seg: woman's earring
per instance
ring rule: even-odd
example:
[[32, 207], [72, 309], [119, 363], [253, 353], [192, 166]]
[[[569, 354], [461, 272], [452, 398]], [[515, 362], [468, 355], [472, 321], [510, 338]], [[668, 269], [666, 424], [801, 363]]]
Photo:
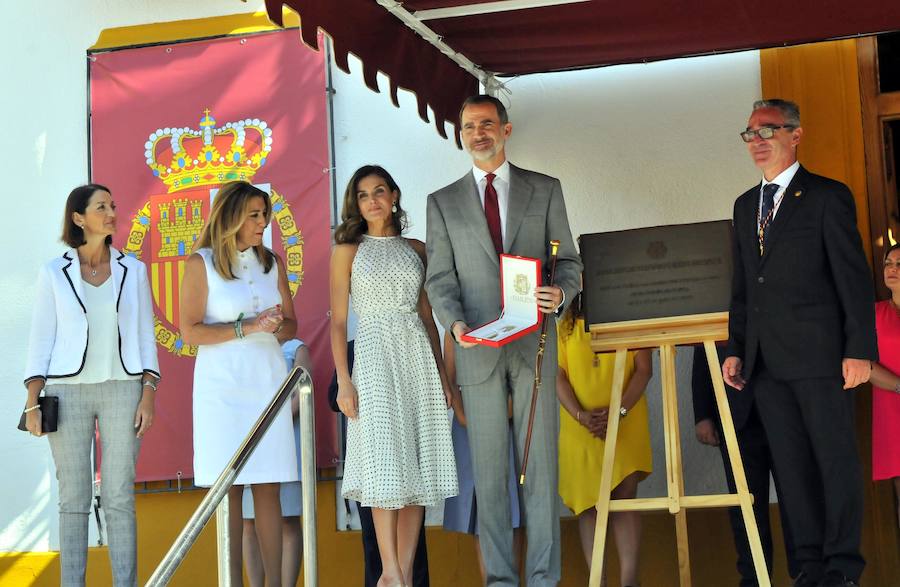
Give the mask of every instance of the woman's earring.
[[396, 202], [394, 202], [391, 209], [392, 213], [394, 213], [396, 214], [398, 210], [397, 207]]

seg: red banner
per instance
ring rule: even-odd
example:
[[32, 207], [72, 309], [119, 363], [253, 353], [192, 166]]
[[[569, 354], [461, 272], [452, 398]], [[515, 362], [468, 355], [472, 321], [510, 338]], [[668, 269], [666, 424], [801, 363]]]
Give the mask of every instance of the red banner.
[[328, 335], [328, 269], [330, 250], [330, 213], [324, 56], [297, 42], [295, 30], [122, 50], [91, 55], [90, 76], [92, 180], [110, 187], [120, 215], [114, 246], [146, 263], [155, 305], [157, 341], [163, 378], [157, 397], [155, 423], [143, 441], [138, 467], [138, 481], [192, 478], [192, 376], [196, 349], [182, 342], [178, 322], [179, 291], [184, 264], [208, 214], [210, 203], [220, 185], [238, 179], [249, 181], [271, 193], [274, 217], [265, 241], [284, 259], [299, 324], [298, 335], [308, 346], [313, 357], [316, 398], [318, 463], [328, 467], [336, 453], [334, 414], [328, 409], [325, 392], [333, 370]]

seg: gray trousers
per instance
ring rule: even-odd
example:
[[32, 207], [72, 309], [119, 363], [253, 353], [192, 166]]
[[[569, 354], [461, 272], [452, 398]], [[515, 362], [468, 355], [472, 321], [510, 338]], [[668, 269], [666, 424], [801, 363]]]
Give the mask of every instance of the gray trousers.
[[134, 489], [135, 467], [140, 445], [134, 426], [134, 417], [141, 395], [140, 381], [111, 381], [95, 384], [51, 384], [46, 387], [45, 395], [59, 397], [59, 419], [57, 432], [47, 434], [55, 464], [59, 488], [59, 508], [61, 583], [64, 587], [85, 585], [88, 539], [88, 525], [93, 489], [92, 482], [91, 451], [96, 422], [99, 427], [101, 444], [101, 503], [105, 516], [113, 581], [116, 587], [134, 587], [137, 583]]
[[[463, 386], [462, 391], [475, 481], [480, 543], [485, 565], [488, 585], [518, 586], [519, 582], [513, 547], [513, 532], [510, 514], [508, 481], [509, 437], [507, 413], [507, 395], [512, 394], [514, 435], [516, 440], [516, 472], [520, 473], [526, 435], [534, 377], [533, 363], [525, 361], [517, 351], [506, 347], [494, 371], [486, 381], [477, 385]], [[555, 388], [556, 365], [544, 363], [542, 389], [539, 394], [525, 485], [520, 498], [522, 522], [525, 526], [528, 546], [525, 566], [526, 584], [530, 586], [555, 586], [560, 578], [560, 542], [558, 480], [558, 420], [559, 408]]]

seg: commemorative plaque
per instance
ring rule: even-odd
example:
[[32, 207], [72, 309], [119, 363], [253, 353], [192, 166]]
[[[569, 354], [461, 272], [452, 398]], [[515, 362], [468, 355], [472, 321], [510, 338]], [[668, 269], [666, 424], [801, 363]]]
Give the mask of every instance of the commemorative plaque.
[[608, 323], [720, 312], [728, 312], [730, 302], [732, 267], [732, 226], [730, 220], [655, 227], [584, 235], [579, 238], [581, 254], [584, 265], [584, 287], [585, 325]]

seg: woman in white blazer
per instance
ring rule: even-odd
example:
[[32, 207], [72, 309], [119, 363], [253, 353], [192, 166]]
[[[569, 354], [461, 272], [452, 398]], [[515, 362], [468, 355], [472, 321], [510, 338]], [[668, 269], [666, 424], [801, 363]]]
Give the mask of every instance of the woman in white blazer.
[[27, 393], [25, 412], [28, 431], [35, 436], [42, 436], [39, 394], [59, 397], [58, 431], [47, 434], [57, 471], [59, 494], [61, 582], [64, 586], [84, 586], [87, 559], [88, 517], [92, 495], [91, 449], [95, 426], [99, 427], [102, 446], [101, 493], [106, 522], [114, 586], [133, 586], [137, 583], [135, 511], [133, 485], [140, 440], [152, 423], [159, 372], [150, 291], [144, 264], [110, 246], [116, 226], [116, 210], [109, 189], [96, 183], [74, 188], [66, 201], [62, 240], [72, 248], [43, 266], [39, 272], [25, 378]]

